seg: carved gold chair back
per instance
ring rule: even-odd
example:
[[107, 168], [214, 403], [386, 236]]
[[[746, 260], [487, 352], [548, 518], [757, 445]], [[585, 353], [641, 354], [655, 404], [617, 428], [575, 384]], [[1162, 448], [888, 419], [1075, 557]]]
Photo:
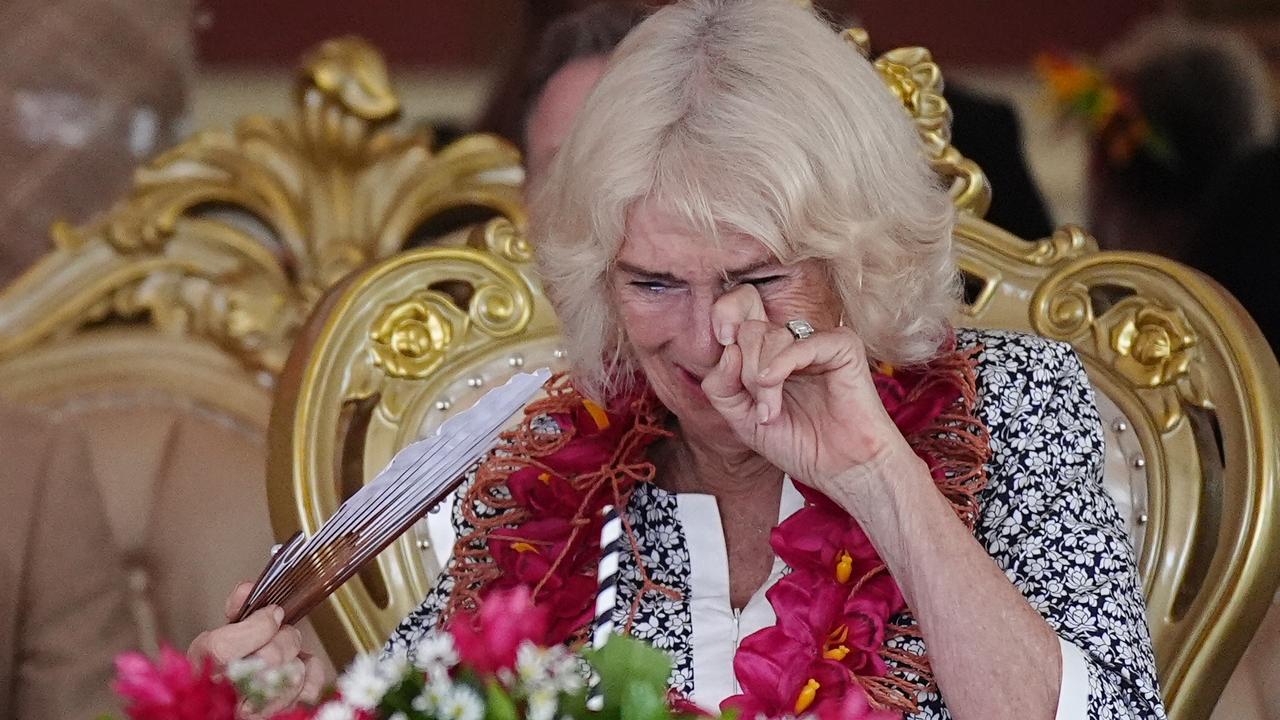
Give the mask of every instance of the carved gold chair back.
[[222, 622], [222, 603], [233, 582], [258, 573], [272, 538], [265, 503], [266, 430], [273, 387], [297, 332], [317, 299], [343, 275], [443, 232], [460, 218], [503, 216], [521, 228], [518, 153], [495, 137], [472, 136], [437, 151], [427, 133], [397, 129], [398, 102], [379, 53], [358, 38], [326, 41], [304, 57], [291, 118], [246, 117], [230, 131], [200, 132], [138, 169], [131, 192], [102, 217], [81, 227], [54, 226], [55, 249], [0, 294], [0, 396], [74, 420], [86, 431], [112, 528], [129, 558], [134, 609], [149, 646], [160, 638], [184, 646], [197, 631]]
[[[1172, 718], [1206, 718], [1280, 581], [1280, 534], [1274, 515], [1277, 479], [1276, 412], [1280, 405], [1280, 369], [1252, 321], [1226, 293], [1206, 278], [1178, 264], [1147, 255], [1100, 252], [1087, 234], [1071, 226], [1035, 243], [1017, 238], [982, 220], [991, 193], [981, 170], [949, 143], [949, 109], [941, 95], [942, 76], [926, 50], [906, 47], [879, 56], [875, 65], [915, 120], [934, 169], [949, 180], [960, 218], [955, 233], [958, 261], [966, 282], [966, 301], [956, 324], [1021, 330], [1068, 342], [1083, 356], [1102, 408], [1108, 435], [1107, 485], [1128, 517], [1137, 547], [1161, 678]], [[520, 366], [563, 365], [554, 316], [530, 268], [528, 247], [512, 224], [497, 219], [454, 247], [414, 251], [369, 269], [339, 291], [312, 317], [306, 343], [297, 346], [272, 419], [269, 473], [277, 535], [315, 528], [345, 495], [373, 476], [398, 448], [425, 433]], [[398, 621], [423, 598], [452, 542], [445, 512], [430, 515], [334, 597], [316, 622], [335, 658], [378, 647]], [[866, 36], [851, 30], [847, 37], [866, 49]]]

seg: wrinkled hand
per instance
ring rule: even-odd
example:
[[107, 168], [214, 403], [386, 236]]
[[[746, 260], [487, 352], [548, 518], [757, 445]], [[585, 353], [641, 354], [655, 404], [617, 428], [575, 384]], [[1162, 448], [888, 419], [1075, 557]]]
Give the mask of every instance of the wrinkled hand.
[[282, 624], [284, 610], [275, 606], [263, 607], [240, 622], [232, 622], [252, 588], [252, 583], [246, 582], [238, 585], [228, 597], [224, 610], [228, 624], [202, 633], [192, 642], [188, 650], [188, 657], [195, 661], [211, 658], [218, 666], [224, 667], [230, 662], [244, 658], [257, 657], [272, 667], [290, 664], [300, 665], [303, 671], [296, 675], [302, 679], [293, 689], [285, 692], [270, 706], [261, 710], [260, 715], [266, 717], [299, 702], [314, 703], [318, 700], [325, 681], [324, 665], [320, 660], [302, 651], [302, 634], [295, 626]]
[[712, 326], [724, 349], [719, 365], [703, 379], [702, 387], [709, 400], [745, 444], [795, 479], [830, 494], [828, 484], [848, 471], [877, 464], [890, 454], [898, 453], [908, 445], [885, 410], [874, 385], [863, 342], [850, 328], [840, 327], [818, 332], [798, 341], [785, 326], [768, 318], [756, 288], [743, 284], [720, 298], [712, 308]]

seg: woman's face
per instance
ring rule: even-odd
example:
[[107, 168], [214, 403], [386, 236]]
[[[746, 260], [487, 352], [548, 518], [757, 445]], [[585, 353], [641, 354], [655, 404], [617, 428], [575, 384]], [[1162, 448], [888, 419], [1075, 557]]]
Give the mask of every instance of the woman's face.
[[724, 421], [710, 405], [699, 384], [719, 361], [722, 349], [711, 326], [711, 307], [722, 294], [740, 284], [752, 284], [760, 294], [769, 321], [780, 324], [793, 319], [806, 319], [818, 330], [834, 327], [840, 319], [839, 301], [821, 264], [814, 259], [783, 266], [762, 243], [747, 236], [724, 236], [718, 241], [692, 232], [662, 210], [642, 203], [628, 217], [626, 236], [610, 277], [611, 297], [634, 357], [660, 401], [677, 416], [685, 433], [733, 435]]

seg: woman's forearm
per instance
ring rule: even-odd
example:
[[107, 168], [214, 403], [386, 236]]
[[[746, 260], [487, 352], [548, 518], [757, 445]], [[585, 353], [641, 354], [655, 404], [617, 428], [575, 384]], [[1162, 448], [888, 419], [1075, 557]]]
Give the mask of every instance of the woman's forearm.
[[1018, 591], [955, 514], [949, 503], [935, 488], [926, 465], [909, 450], [888, 455], [875, 467], [861, 467], [830, 483], [830, 494], [860, 523], [898, 583], [922, 630], [936, 681], [956, 720], [984, 720], [998, 718], [1051, 720], [1055, 717], [1062, 676], [1060, 646], [1056, 633]]

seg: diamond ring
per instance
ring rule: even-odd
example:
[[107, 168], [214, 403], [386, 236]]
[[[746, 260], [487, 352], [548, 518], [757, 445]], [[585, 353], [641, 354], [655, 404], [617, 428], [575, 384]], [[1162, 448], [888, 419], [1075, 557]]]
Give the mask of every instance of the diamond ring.
[[815, 331], [811, 324], [807, 321], [802, 319], [795, 319], [786, 322], [785, 326], [796, 340], [803, 340], [813, 335]]

